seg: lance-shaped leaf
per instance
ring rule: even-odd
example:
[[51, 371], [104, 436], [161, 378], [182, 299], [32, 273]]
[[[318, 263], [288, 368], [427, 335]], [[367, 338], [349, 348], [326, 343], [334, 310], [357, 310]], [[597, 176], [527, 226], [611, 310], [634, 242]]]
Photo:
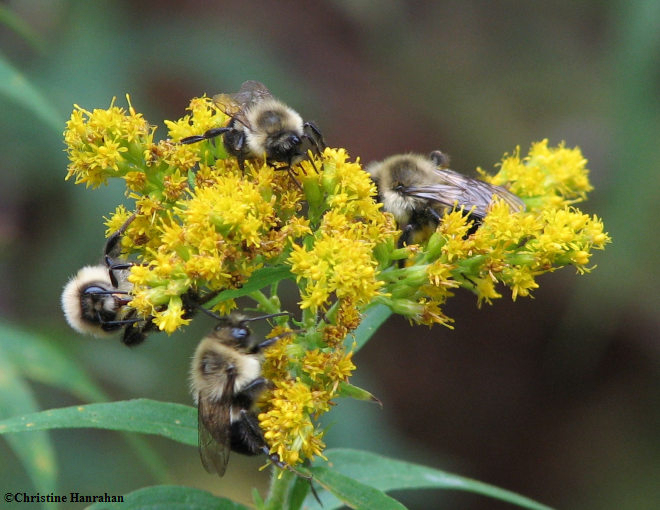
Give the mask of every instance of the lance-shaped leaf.
[[227, 499], [214, 496], [208, 492], [195, 488], [176, 486], [163, 485], [140, 489], [122, 496], [123, 501], [115, 502], [98, 502], [88, 507], [88, 510], [142, 510], [146, 509], [153, 510], [249, 510], [245, 506]]
[[386, 306], [382, 304], [376, 304], [365, 311], [361, 322], [357, 329], [346, 337], [345, 342], [346, 348], [350, 349], [355, 345], [353, 350], [356, 352], [366, 344], [366, 343], [385, 321], [392, 315], [392, 311]]
[[349, 383], [342, 381], [339, 386], [338, 396], [343, 397], [347, 397], [352, 398], [358, 400], [368, 401], [376, 403], [382, 408], [382, 403], [379, 399], [369, 392], [359, 387], [353, 385]]
[[380, 490], [368, 485], [362, 483], [353, 478], [343, 475], [336, 471], [323, 467], [312, 468], [315, 480], [324, 488], [330, 492], [343, 503], [354, 509], [369, 510], [406, 510], [403, 505]]
[[159, 435], [192, 446], [197, 445], [197, 412], [193, 407], [172, 403], [162, 402], [146, 399], [136, 399], [125, 401], [93, 404], [54, 409], [11, 418], [0, 421], [0, 434], [38, 430], [65, 428], [96, 428]]
[[32, 85], [24, 76], [8, 62], [4, 55], [0, 55], [0, 94], [5, 95], [16, 103], [28, 108], [32, 112], [43, 122], [51, 128], [57, 133], [61, 132], [64, 122], [64, 118], [58, 114], [52, 105], [37, 88]]
[[[465, 491], [503, 501], [525, 508], [537, 510], [551, 510], [549, 507], [516, 493], [468, 478], [425, 466], [397, 460], [364, 451], [349, 449], [333, 449], [324, 451], [333, 470], [348, 478], [377, 490], [382, 491], [413, 489], [437, 489]], [[340, 508], [343, 503], [327, 494], [322, 494], [324, 510], [330, 510]], [[320, 481], [326, 469], [325, 463], [318, 462], [322, 466], [309, 469]], [[307, 501], [311, 506], [312, 502], [308, 497]]]
[[[54, 449], [48, 433], [40, 432], [29, 437], [12, 436], [7, 438], [8, 443], [25, 468], [36, 490], [47, 493], [55, 489], [57, 470]], [[5, 356], [0, 355], [0, 403], [0, 419], [10, 414], [26, 413], [37, 409], [38, 405], [29, 387]]]

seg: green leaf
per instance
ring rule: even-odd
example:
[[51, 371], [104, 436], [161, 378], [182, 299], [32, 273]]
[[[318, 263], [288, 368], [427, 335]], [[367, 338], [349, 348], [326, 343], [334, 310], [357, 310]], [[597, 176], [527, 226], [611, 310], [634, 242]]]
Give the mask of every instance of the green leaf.
[[[86, 374], [70, 353], [66, 352], [47, 338], [21, 329], [12, 325], [0, 324], [0, 352], [7, 356], [11, 363], [23, 376], [36, 381], [68, 391], [82, 400], [89, 401], [107, 401], [107, 397], [102, 391]], [[158, 455], [144, 439], [128, 433], [124, 438], [140, 456], [147, 466], [150, 472], [158, 479], [165, 479], [166, 473], [165, 465]], [[35, 407], [21, 411], [17, 411], [9, 414], [16, 415], [36, 411], [39, 407]]]
[[195, 408], [179, 404], [163, 402], [146, 399], [133, 400], [93, 404], [54, 409], [7, 419], [0, 422], [0, 434], [38, 430], [65, 428], [96, 428], [159, 435], [192, 446], [197, 446], [197, 412]]
[[351, 349], [355, 341], [355, 352], [362, 348], [371, 337], [378, 329], [392, 314], [390, 308], [382, 304], [377, 304], [365, 310], [364, 316], [358, 328], [354, 331], [352, 335], [348, 335], [345, 340], [345, 345], [347, 349]]
[[240, 297], [248, 295], [253, 292], [260, 290], [268, 286], [285, 279], [291, 279], [293, 276], [288, 267], [283, 265], [265, 267], [255, 271], [248, 281], [240, 288], [227, 290], [221, 292], [214, 298], [208, 302], [209, 307], [226, 300]]
[[224, 498], [217, 497], [208, 492], [199, 489], [179, 486], [162, 485], [143, 488], [122, 496], [124, 502], [98, 502], [88, 507], [89, 510], [109, 510], [113, 509], [122, 510], [204, 510], [248, 510], [248, 507]]
[[306, 497], [310, 492], [310, 481], [296, 475], [289, 497], [288, 506], [288, 510], [297, 510], [301, 508], [304, 501]]
[[30, 379], [68, 391], [82, 400], [93, 401], [106, 400], [105, 395], [84, 372], [71, 356], [47, 338], [6, 324], [0, 324], [0, 350], [10, 358], [13, 365], [23, 374]]
[[[550, 507], [544, 505], [510, 491], [471, 479], [428, 467], [392, 459], [368, 452], [349, 449], [332, 449], [324, 452], [332, 469], [344, 476], [370, 487], [383, 491], [410, 489], [431, 489], [460, 490], [493, 498], [526, 508], [538, 510], [550, 510]], [[323, 494], [324, 510], [332, 510], [340, 507], [341, 503], [331, 498], [327, 494]], [[319, 469], [328, 469], [315, 467], [310, 470], [317, 478]], [[308, 496], [307, 502], [312, 504]]]
[[379, 399], [369, 392], [359, 387], [353, 385], [349, 383], [342, 381], [339, 386], [338, 396], [352, 398], [357, 400], [368, 401], [376, 403], [382, 408], [382, 403]]
[[[72, 356], [47, 338], [11, 325], [0, 324], [0, 350], [7, 358], [15, 369], [23, 376], [36, 381], [68, 391], [82, 400], [89, 401], [106, 401], [107, 397], [102, 391], [86, 374]], [[147, 466], [150, 472], [158, 479], [165, 479], [167, 471], [163, 462], [158, 455], [144, 439], [128, 433], [124, 438], [140, 456]], [[8, 415], [17, 415], [37, 411], [38, 405], [31, 408], [13, 412]]]
[[32, 86], [23, 75], [8, 62], [4, 55], [0, 54], [0, 93], [17, 103], [25, 107], [31, 111], [42, 121], [50, 127], [53, 128], [58, 135], [63, 131], [64, 121], [62, 117], [36, 87]]
[[[36, 489], [43, 493], [47, 493], [55, 489], [57, 470], [54, 449], [48, 434], [43, 431], [29, 436], [13, 436], [6, 438], [9, 444], [25, 468]], [[0, 349], [0, 403], [0, 418], [10, 415], [30, 413], [37, 409], [38, 405], [31, 390]]]
[[41, 52], [45, 50], [46, 46], [43, 40], [43, 38], [18, 16], [15, 12], [3, 5], [0, 5], [0, 23], [8, 27], [18, 34], [35, 49]]
[[405, 507], [400, 503], [376, 488], [359, 482], [355, 479], [341, 474], [334, 470], [324, 467], [311, 468], [314, 475], [315, 480], [323, 487], [330, 492], [345, 504], [355, 509], [392, 510], [405, 510]]

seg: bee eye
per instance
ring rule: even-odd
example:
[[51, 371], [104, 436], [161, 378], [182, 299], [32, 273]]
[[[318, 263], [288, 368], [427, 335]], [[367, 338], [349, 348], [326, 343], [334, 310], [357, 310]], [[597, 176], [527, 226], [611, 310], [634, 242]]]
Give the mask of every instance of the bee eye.
[[99, 286], [90, 286], [86, 288], [85, 288], [83, 292], [85, 294], [90, 294], [92, 295], [97, 294], [106, 293], [106, 289]]
[[245, 327], [235, 327], [233, 328], [232, 329], [232, 336], [237, 340], [243, 340], [249, 336], [249, 332], [247, 328]]

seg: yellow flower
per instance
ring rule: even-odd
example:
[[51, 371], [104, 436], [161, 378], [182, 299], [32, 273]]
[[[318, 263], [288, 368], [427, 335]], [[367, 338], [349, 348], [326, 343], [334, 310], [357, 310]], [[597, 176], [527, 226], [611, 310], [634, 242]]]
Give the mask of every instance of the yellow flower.
[[170, 300], [167, 307], [164, 311], [155, 311], [153, 315], [153, 322], [160, 330], [169, 333], [173, 332], [183, 325], [187, 325], [191, 320], [183, 317], [185, 312], [183, 308], [181, 299], [177, 296], [173, 296]]
[[[295, 334], [285, 326], [277, 326], [270, 335], [282, 337], [264, 352], [263, 374], [274, 386], [262, 395], [258, 418], [271, 452], [290, 465], [321, 455], [325, 446], [318, 420], [343, 393], [355, 369], [351, 353], [345, 350], [345, 337], [359, 326], [364, 309], [377, 302], [419, 324], [452, 326], [453, 320], [442, 311], [445, 303], [459, 285], [476, 294], [478, 307], [501, 297], [500, 286], [509, 288], [513, 301], [538, 287], [536, 276], [570, 264], [580, 272], [588, 272], [593, 251], [611, 242], [600, 219], [573, 208], [591, 190], [585, 159], [578, 148], [550, 147], [546, 140], [533, 144], [527, 156], [521, 157], [519, 149], [504, 158], [495, 176], [481, 171], [483, 180], [509, 189], [524, 200], [527, 210], [513, 213], [502, 200], [494, 200], [485, 217], [474, 221], [467, 210], [448, 211], [424, 243], [401, 247], [394, 218], [375, 201], [376, 188], [358, 160], [351, 161], [345, 149], [330, 148], [290, 168], [276, 168], [262, 160], [247, 160], [243, 168], [225, 150], [222, 137], [191, 144], [179, 144], [180, 139], [226, 125], [230, 118], [208, 96], [191, 100], [186, 117], [166, 123], [170, 139], [153, 142], [154, 129], [130, 105], [127, 111], [112, 104], [108, 109], [89, 111], [76, 106], [66, 127], [65, 140], [70, 162], [66, 178], [95, 188], [111, 178], [124, 179], [127, 198], [135, 204], [129, 210], [119, 205], [106, 221], [107, 237], [123, 228], [120, 259], [132, 262], [128, 278], [132, 300], [122, 311], [122, 316], [139, 316], [168, 334], [189, 323], [191, 300], [225, 315], [236, 307], [236, 296], [248, 296], [269, 312], [279, 309], [278, 286], [280, 279], [294, 277], [299, 287], [302, 316]], [[225, 290], [242, 289], [227, 300]], [[261, 269], [259, 278], [250, 278]]]
[[76, 183], [83, 183], [94, 188], [106, 183], [109, 177], [121, 177], [132, 170], [136, 163], [143, 162], [143, 149], [152, 143], [153, 128], [130, 106], [128, 114], [124, 109], [116, 107], [113, 100], [107, 110], [96, 109], [90, 112], [76, 105], [64, 133], [67, 152], [70, 162], [66, 179], [74, 177]]
[[512, 156], [506, 157], [501, 164], [500, 172], [491, 177], [480, 170], [483, 179], [497, 185], [510, 185], [511, 191], [524, 199], [530, 208], [559, 207], [585, 200], [587, 192], [593, 190], [588, 179], [587, 160], [583, 157], [579, 148], [569, 149], [565, 148], [563, 142], [557, 147], [548, 147], [548, 139], [533, 144], [527, 156], [521, 160], [518, 148]]
[[264, 431], [264, 436], [271, 447], [269, 452], [277, 454], [282, 461], [290, 465], [294, 465], [303, 460], [315, 456], [321, 456], [325, 445], [322, 440], [323, 432], [316, 429], [311, 419], [311, 415], [316, 412], [316, 408], [318, 404], [308, 386], [299, 380], [291, 381], [276, 381], [276, 388], [272, 391], [272, 395], [268, 400], [269, 409], [258, 416], [261, 427]]
[[169, 131], [169, 135], [172, 140], [177, 141], [185, 137], [201, 134], [210, 129], [221, 127], [226, 124], [229, 119], [218, 107], [211, 98], [205, 97], [193, 99], [187, 109], [192, 113], [175, 122], [166, 120], [165, 123]]
[[293, 251], [289, 259], [292, 271], [299, 282], [303, 282], [301, 309], [310, 308], [314, 310], [327, 306], [330, 295], [335, 295], [339, 298], [347, 298], [359, 305], [368, 302], [376, 296], [382, 284], [376, 279], [376, 263], [372, 255], [372, 246], [366, 241], [322, 233], [309, 250], [297, 245], [293, 245]]

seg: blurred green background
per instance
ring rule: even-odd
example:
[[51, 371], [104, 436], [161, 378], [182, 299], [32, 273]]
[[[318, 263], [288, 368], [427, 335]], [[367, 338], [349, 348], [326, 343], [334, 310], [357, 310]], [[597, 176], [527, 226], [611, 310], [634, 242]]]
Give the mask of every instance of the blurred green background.
[[[0, 98], [0, 322], [40, 334], [59, 348], [113, 400], [143, 397], [189, 404], [187, 373], [191, 352], [212, 323], [203, 317], [181, 334], [152, 336], [145, 345], [129, 350], [116, 342], [80, 337], [67, 327], [59, 309], [60, 288], [81, 265], [98, 262], [103, 244], [102, 218], [124, 199], [117, 183], [94, 191], [64, 181], [67, 163], [61, 133], [74, 103], [88, 109], [107, 107], [114, 95], [122, 107], [129, 92], [135, 107], [165, 136], [163, 120], [180, 118], [191, 96], [236, 91], [244, 79], [256, 79], [322, 129], [328, 145], [346, 148], [365, 162], [399, 152], [441, 149], [451, 155], [453, 168], [473, 176], [476, 165], [491, 170], [502, 154], [544, 138], [580, 147], [587, 158], [595, 190], [581, 208], [602, 217], [614, 243], [592, 258], [598, 269], [582, 277], [569, 268], [543, 277], [533, 299], [503, 300], [477, 310], [475, 296], [460, 291], [447, 306], [447, 313], [456, 319], [455, 329], [411, 327], [403, 320], [391, 319], [355, 359], [359, 368], [355, 381], [381, 398], [384, 408], [343, 400], [328, 420], [327, 445], [356, 447], [425, 464], [510, 489], [557, 508], [602, 509], [648, 509], [660, 507], [660, 359], [658, 206], [660, 147], [660, 3], [655, 1], [512, 2], [359, 0], [303, 2], [100, 1], [94, 2], [15, 0], [1, 5], [0, 51], [47, 102], [40, 117], [22, 103], [34, 103], [35, 93], [5, 71]], [[145, 438], [163, 460], [161, 469], [148, 469], [133, 445], [118, 433], [83, 429], [51, 432], [58, 468], [56, 493], [79, 492], [120, 494], [162, 481], [199, 487], [249, 503], [252, 484], [265, 488], [268, 473], [256, 471], [264, 460], [233, 456], [225, 479], [205, 474], [194, 449], [157, 438]], [[468, 494], [425, 491], [394, 495], [411, 508], [497, 509], [510, 507]], [[3, 489], [35, 491], [13, 451], [0, 439], [0, 485]], [[77, 404], [81, 400], [46, 383], [29, 383], [40, 409]], [[13, 413], [0, 399], [1, 414]]]

